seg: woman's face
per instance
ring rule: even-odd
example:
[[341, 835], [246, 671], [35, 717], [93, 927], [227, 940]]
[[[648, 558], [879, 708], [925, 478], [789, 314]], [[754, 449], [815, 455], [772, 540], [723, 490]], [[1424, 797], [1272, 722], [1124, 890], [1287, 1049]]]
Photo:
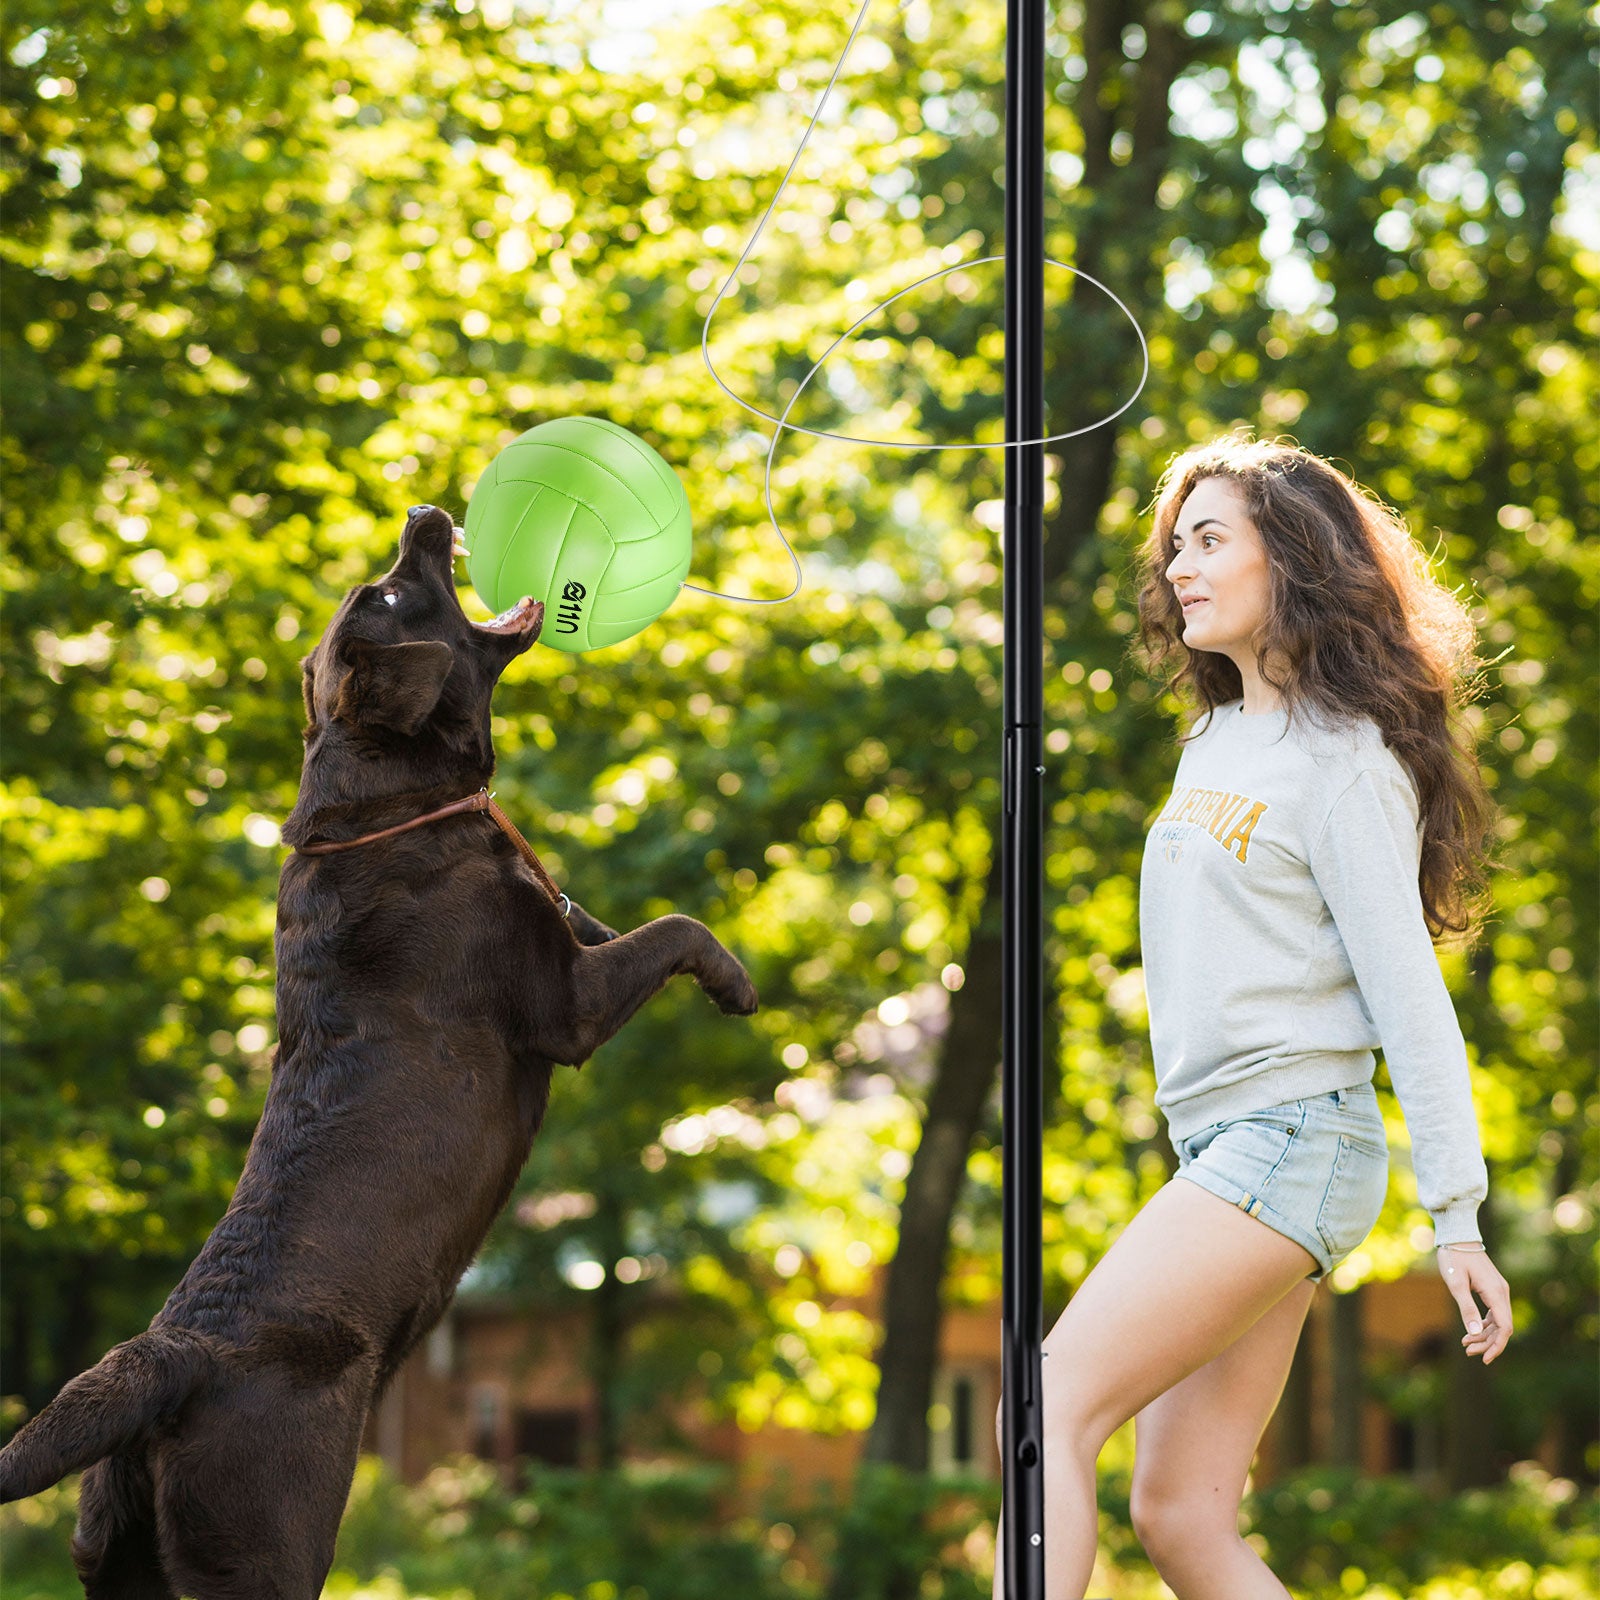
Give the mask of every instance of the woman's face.
[[1267, 618], [1270, 595], [1270, 571], [1263, 541], [1238, 490], [1224, 478], [1206, 478], [1195, 485], [1179, 509], [1173, 536], [1176, 552], [1165, 573], [1183, 608], [1182, 641], [1191, 649], [1226, 654], [1243, 668], [1256, 665], [1252, 638]]

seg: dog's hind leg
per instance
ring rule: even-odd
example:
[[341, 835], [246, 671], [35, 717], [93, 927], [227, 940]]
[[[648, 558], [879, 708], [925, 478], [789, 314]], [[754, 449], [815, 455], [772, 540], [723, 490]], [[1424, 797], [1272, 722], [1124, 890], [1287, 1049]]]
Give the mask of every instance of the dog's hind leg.
[[332, 1385], [303, 1385], [278, 1372], [252, 1371], [249, 1386], [239, 1382], [189, 1410], [182, 1443], [160, 1446], [155, 1479], [162, 1556], [178, 1592], [202, 1600], [318, 1600], [334, 1558], [337, 1533], [356, 1464], [372, 1374], [363, 1366]]
[[89, 1600], [177, 1600], [177, 1593], [167, 1579], [159, 1554], [152, 1487], [145, 1457], [124, 1455], [107, 1458], [85, 1470], [80, 1487], [78, 1524], [72, 1542], [72, 1556]]

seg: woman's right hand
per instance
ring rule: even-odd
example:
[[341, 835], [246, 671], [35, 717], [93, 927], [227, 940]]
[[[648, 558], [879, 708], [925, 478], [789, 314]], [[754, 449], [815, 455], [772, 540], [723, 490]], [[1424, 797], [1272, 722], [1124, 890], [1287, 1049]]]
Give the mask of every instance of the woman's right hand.
[[[1481, 1355], [1488, 1366], [1505, 1348], [1513, 1331], [1509, 1287], [1484, 1250], [1440, 1245], [1436, 1250], [1436, 1260], [1445, 1283], [1459, 1307], [1466, 1331], [1461, 1342], [1468, 1357]], [[1474, 1292], [1486, 1309], [1481, 1315]]]

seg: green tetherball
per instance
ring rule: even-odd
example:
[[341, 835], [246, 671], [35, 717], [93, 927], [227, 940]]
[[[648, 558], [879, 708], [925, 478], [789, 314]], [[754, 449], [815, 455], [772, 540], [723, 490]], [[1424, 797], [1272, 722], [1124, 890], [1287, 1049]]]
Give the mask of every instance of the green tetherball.
[[473, 492], [464, 521], [471, 583], [485, 604], [498, 615], [524, 595], [546, 602], [540, 642], [574, 653], [615, 644], [641, 631], [671, 604], [688, 573], [691, 559], [690, 510], [681, 480], [656, 450], [628, 430], [597, 417], [559, 418], [531, 428], [507, 445], [491, 462]]

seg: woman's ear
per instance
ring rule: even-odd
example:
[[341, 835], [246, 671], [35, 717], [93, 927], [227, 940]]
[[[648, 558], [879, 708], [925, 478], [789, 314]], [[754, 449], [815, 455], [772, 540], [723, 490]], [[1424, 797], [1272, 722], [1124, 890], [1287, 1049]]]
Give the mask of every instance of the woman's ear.
[[335, 696], [334, 716], [359, 726], [384, 726], [408, 735], [414, 734], [437, 704], [455, 659], [450, 646], [440, 641], [421, 641], [388, 645], [353, 639], [341, 643], [340, 655], [349, 665]]

